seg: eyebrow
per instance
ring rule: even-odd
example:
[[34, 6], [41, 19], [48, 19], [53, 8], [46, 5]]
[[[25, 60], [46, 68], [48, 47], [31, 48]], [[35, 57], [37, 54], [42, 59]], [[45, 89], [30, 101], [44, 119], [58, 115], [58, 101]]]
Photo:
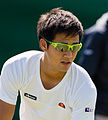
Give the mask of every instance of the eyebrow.
[[[69, 44], [65, 42], [61, 42], [59, 43], [67, 44], [67, 45]], [[76, 42], [71, 45], [75, 44], [79, 44], [79, 42]]]

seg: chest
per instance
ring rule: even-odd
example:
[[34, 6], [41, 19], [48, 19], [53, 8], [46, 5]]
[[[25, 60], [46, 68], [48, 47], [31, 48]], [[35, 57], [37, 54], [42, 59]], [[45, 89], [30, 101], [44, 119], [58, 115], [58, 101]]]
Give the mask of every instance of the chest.
[[[68, 104], [68, 96], [66, 92], [67, 92], [65, 88], [66, 87], [54, 88], [50, 90], [45, 90], [42, 85], [38, 81], [37, 84], [30, 83], [22, 92], [21, 90], [21, 102], [22, 100], [21, 106], [24, 106], [20, 108], [23, 110], [23, 113], [26, 113], [24, 112], [25, 110], [28, 114], [31, 113], [32, 110], [34, 112], [31, 114], [35, 115], [35, 118], [39, 118], [38, 117], [42, 118], [42, 120], [52, 120], [54, 119], [59, 120], [65, 120], [69, 119], [70, 120], [71, 114], [71, 110]], [[51, 118], [53, 117], [53, 119]], [[39, 114], [36, 114], [37, 113]]]

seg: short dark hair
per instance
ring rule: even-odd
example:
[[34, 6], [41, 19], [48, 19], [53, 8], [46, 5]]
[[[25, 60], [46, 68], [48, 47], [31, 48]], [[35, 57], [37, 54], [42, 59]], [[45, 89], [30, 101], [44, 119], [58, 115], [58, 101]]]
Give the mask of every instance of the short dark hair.
[[38, 39], [40, 40], [42, 37], [48, 39], [46, 40], [52, 41], [55, 37], [56, 34], [61, 33], [65, 33], [67, 37], [69, 35], [76, 36], [74, 35], [79, 35], [79, 42], [81, 41], [83, 34], [83, 27], [81, 23], [76, 16], [71, 13], [71, 12], [63, 10], [60, 8], [55, 8], [53, 9], [49, 12], [45, 14], [42, 14], [38, 22], [37, 27]]

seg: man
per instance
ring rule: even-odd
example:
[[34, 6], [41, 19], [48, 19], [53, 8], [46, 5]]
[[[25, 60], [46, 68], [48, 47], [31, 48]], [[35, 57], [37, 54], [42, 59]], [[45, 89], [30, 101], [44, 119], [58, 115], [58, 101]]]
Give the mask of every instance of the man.
[[43, 52], [35, 51], [29, 51], [15, 56], [9, 59], [4, 65], [1, 73], [0, 82], [0, 120], [11, 120], [14, 112], [17, 96], [18, 91], [20, 91], [21, 98], [20, 115], [20, 120], [94, 120], [94, 114], [96, 98], [96, 89], [91, 79], [85, 70], [73, 62], [76, 56], [82, 45], [81, 41], [83, 33], [83, 28], [80, 22], [71, 12], [63, 10], [59, 8], [55, 8], [48, 13], [41, 15], [41, 16], [38, 22], [37, 29], [40, 46]]
[[79, 62], [79, 64], [85, 68], [87, 70], [95, 84], [97, 88], [98, 97], [97, 97], [96, 114], [96, 120], [108, 120], [108, 12], [106, 13], [105, 13], [95, 22], [97, 23], [85, 31], [84, 38], [85, 42], [84, 46]]

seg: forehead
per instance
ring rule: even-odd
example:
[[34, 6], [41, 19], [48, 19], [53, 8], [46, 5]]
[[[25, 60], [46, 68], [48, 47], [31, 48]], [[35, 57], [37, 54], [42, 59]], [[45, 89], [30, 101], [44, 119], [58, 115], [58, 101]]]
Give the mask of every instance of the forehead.
[[62, 33], [58, 34], [57, 33], [54, 39], [53, 42], [58, 42], [62, 43], [60, 42], [69, 43], [67, 44], [79, 43], [79, 35], [73, 36], [71, 35], [67, 36], [66, 34]]

